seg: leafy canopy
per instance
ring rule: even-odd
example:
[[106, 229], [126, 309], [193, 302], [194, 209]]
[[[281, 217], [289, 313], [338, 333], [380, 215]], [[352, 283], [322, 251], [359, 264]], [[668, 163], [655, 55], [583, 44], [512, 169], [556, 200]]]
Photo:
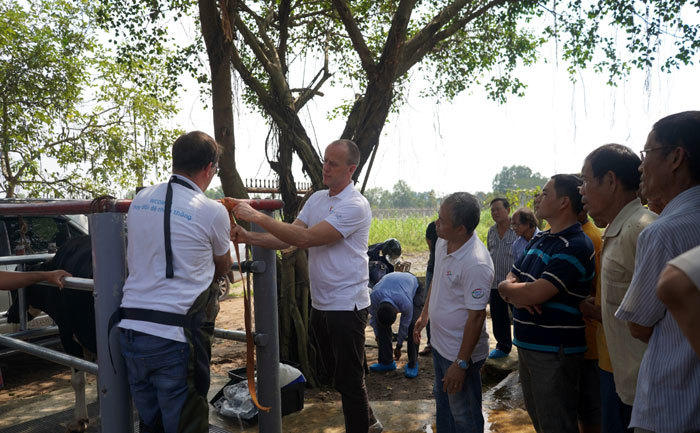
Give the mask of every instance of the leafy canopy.
[[94, 26], [90, 2], [78, 0], [43, 0], [32, 2], [10, 0], [0, 4], [0, 94], [0, 142], [1, 190], [8, 196], [22, 195], [35, 196], [93, 195], [131, 188], [160, 173], [165, 169], [164, 158], [176, 132], [162, 126], [175, 112], [173, 94], [163, 91], [145, 91], [131, 80], [135, 74], [145, 74], [157, 79], [161, 72], [151, 64], [135, 63], [128, 65], [115, 63], [110, 56], [109, 48], [101, 44]]
[[543, 176], [538, 172], [533, 172], [529, 167], [520, 165], [515, 165], [508, 167], [504, 166], [501, 171], [495, 175], [492, 183], [493, 191], [497, 193], [503, 193], [514, 190], [528, 190], [543, 186], [546, 182], [547, 178]]

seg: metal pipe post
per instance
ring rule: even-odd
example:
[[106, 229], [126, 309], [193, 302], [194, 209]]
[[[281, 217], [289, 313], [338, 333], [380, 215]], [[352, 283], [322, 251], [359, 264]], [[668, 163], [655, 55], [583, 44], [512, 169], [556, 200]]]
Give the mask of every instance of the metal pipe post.
[[[279, 380], [279, 345], [277, 299], [276, 254], [274, 250], [269, 250], [261, 247], [253, 246], [253, 260], [266, 262], [266, 271], [262, 273], [255, 273], [253, 277], [254, 297], [255, 326], [257, 337], [261, 340], [257, 346], [257, 368], [258, 398], [261, 404], [271, 408], [269, 412], [259, 411], [259, 432], [264, 433], [282, 433], [281, 410], [281, 394]], [[253, 223], [252, 230], [258, 232], [265, 230]]]
[[[116, 213], [90, 214], [89, 221], [92, 245], [96, 330], [99, 369], [98, 388], [102, 433], [134, 433], [134, 420], [126, 371], [118, 340], [118, 329], [111, 333], [111, 339], [108, 340], [108, 322], [113, 313], [119, 308], [122, 297], [122, 290], [126, 276], [126, 236], [124, 226], [125, 215]], [[114, 365], [112, 366], [109, 350], [110, 346]]]

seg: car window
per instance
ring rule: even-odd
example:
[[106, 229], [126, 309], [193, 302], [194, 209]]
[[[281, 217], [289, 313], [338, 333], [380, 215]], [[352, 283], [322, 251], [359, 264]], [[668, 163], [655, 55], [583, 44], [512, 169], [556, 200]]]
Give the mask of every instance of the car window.
[[24, 245], [24, 254], [32, 254], [48, 252], [50, 243], [55, 243], [57, 249], [70, 238], [81, 234], [75, 229], [69, 226], [66, 220], [54, 217], [7, 217], [5, 220], [7, 232], [10, 244], [10, 249], [13, 255], [21, 250]]

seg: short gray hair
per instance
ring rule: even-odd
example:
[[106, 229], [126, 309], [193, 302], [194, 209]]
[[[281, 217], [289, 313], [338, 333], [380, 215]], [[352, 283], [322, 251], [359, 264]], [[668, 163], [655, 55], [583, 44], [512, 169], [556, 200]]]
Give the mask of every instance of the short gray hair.
[[347, 165], [354, 165], [358, 166], [360, 161], [360, 152], [359, 148], [352, 140], [346, 139], [340, 139], [332, 142], [330, 145], [342, 144], [345, 146], [347, 153]]
[[467, 231], [468, 236], [472, 234], [479, 223], [480, 219], [481, 207], [479, 202], [472, 194], [465, 192], [457, 192], [448, 196], [442, 203], [451, 208], [452, 216], [452, 221], [453, 227], [457, 227], [463, 225]]

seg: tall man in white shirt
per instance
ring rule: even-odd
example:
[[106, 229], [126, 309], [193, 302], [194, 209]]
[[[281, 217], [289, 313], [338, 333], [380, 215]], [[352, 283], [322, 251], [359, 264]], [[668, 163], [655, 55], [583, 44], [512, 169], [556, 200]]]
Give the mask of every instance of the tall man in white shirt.
[[494, 266], [489, 252], [474, 232], [480, 218], [480, 207], [476, 198], [468, 193], [460, 192], [447, 196], [440, 208], [436, 227], [439, 238], [435, 248], [435, 267], [432, 282], [424, 308], [414, 327], [414, 339], [418, 344], [421, 332], [430, 319], [431, 325], [431, 341], [435, 373], [434, 393], [436, 400], [437, 431], [442, 433], [483, 432], [484, 422], [481, 406], [482, 400], [480, 370], [488, 354], [488, 335], [485, 327], [486, 307], [494, 274]]
[[204, 193], [216, 173], [220, 150], [218, 144], [207, 134], [196, 131], [180, 136], [172, 146], [173, 174], [169, 182], [145, 188], [135, 196], [128, 213], [128, 240], [127, 259], [129, 274], [124, 286], [121, 307], [111, 322], [116, 323], [119, 317], [121, 351], [125, 361], [132, 396], [140, 417], [142, 432], [209, 432], [207, 394], [209, 386], [209, 367], [214, 320], [218, 307], [217, 301], [218, 289], [213, 280], [231, 270], [231, 261], [229, 249], [230, 225], [226, 209], [220, 204], [206, 197]]
[[265, 229], [267, 233], [248, 232], [236, 226], [235, 232], [238, 241], [273, 249], [284, 249], [291, 245], [309, 249], [309, 270], [312, 304], [311, 327], [322, 353], [326, 368], [333, 378], [335, 388], [341, 393], [346, 433], [361, 433], [381, 431], [381, 425], [375, 418], [369, 405], [364, 378], [364, 343], [370, 300], [368, 286], [369, 281], [367, 248], [371, 221], [371, 210], [368, 202], [354, 187], [352, 176], [359, 163], [360, 151], [351, 140], [337, 140], [327, 146], [324, 157], [323, 182], [329, 189], [315, 192], [306, 203], [295, 221], [291, 224], [284, 223], [255, 210], [244, 202], [239, 202], [234, 209], [237, 218], [255, 223]]

